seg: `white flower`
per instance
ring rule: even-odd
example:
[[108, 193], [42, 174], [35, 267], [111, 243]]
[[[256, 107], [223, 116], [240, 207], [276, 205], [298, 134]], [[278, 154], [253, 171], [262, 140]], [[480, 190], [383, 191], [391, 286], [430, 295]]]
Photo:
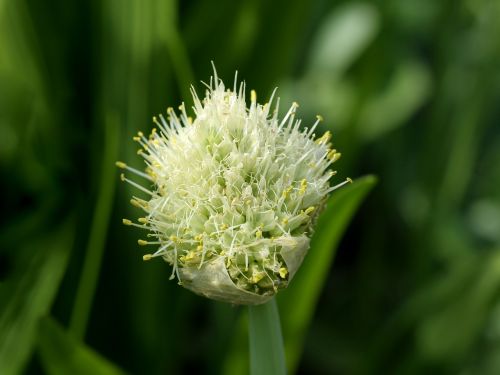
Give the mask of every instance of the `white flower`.
[[214, 75], [202, 102], [193, 90], [195, 120], [188, 117], [184, 105], [180, 105], [180, 116], [169, 108], [167, 120], [162, 116], [154, 120], [158, 127], [147, 138], [140, 132], [134, 139], [143, 147], [139, 152], [146, 162], [145, 173], [132, 168], [121, 162], [116, 164], [147, 180], [145, 187], [122, 176], [123, 179], [147, 194], [147, 199], [134, 197], [131, 202], [145, 211], [146, 216], [139, 219], [137, 224], [125, 218], [123, 223], [147, 229], [150, 240], [139, 240], [139, 245], [154, 245], [159, 248], [156, 252], [144, 256], [145, 261], [159, 256], [173, 266], [172, 277], [177, 277], [181, 285], [197, 293], [213, 299], [239, 304], [259, 304], [267, 301], [280, 289], [285, 288], [299, 267], [308, 249], [315, 219], [323, 206], [328, 193], [346, 182], [331, 188], [328, 181], [334, 173], [328, 167], [340, 157], [340, 153], [331, 148], [329, 131], [316, 140], [314, 131], [321, 118], [309, 129], [299, 130], [300, 120], [295, 120], [296, 102], [292, 105], [282, 120], [278, 120], [278, 104], [270, 114], [272, 99], [264, 105], [257, 104], [255, 91], [251, 92], [250, 107], [246, 105], [244, 83], [237, 88], [236, 78], [233, 91], [226, 89], [214, 70]]

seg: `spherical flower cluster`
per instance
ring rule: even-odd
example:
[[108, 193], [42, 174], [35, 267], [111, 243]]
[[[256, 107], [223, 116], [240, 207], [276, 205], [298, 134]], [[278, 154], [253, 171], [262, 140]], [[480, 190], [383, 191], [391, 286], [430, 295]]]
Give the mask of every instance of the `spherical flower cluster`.
[[257, 104], [256, 95], [252, 90], [249, 108], [245, 100], [245, 84], [236, 85], [236, 78], [233, 90], [227, 90], [214, 70], [214, 77], [207, 86], [206, 98], [201, 101], [193, 90], [195, 120], [190, 118], [181, 104], [179, 116], [171, 108], [167, 110], [167, 120], [161, 115], [153, 120], [157, 126], [147, 138], [141, 132], [134, 138], [141, 146], [139, 152], [146, 164], [145, 172], [139, 171], [119, 161], [117, 165], [145, 179], [148, 183], [141, 185], [122, 175], [122, 180], [129, 182], [147, 195], [146, 199], [135, 197], [130, 201], [147, 214], [136, 223], [124, 218], [124, 224], [137, 226], [148, 230], [148, 240], [139, 240], [139, 245], [157, 245], [156, 252], [144, 256], [145, 261], [159, 256], [173, 266], [172, 278], [177, 277], [180, 284], [198, 294], [214, 299], [237, 304], [263, 304], [281, 289], [286, 287], [298, 269], [308, 249], [315, 220], [325, 202], [327, 194], [336, 188], [329, 185], [329, 179], [334, 173], [328, 167], [341, 156], [331, 145], [329, 132], [316, 139], [314, 131], [321, 118], [309, 129], [300, 130], [300, 120], [295, 120], [296, 102], [292, 105], [282, 120], [278, 120], [278, 104], [270, 114], [272, 99], [264, 105]]

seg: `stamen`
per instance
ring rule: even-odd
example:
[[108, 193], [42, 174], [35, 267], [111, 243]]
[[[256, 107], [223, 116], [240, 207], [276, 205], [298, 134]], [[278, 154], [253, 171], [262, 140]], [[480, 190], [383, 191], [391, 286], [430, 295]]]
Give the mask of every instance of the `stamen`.
[[295, 113], [296, 108], [298, 107], [298, 103], [294, 102], [293, 101], [292, 105], [285, 116], [280, 123], [278, 127], [278, 129], [281, 129], [289, 119], [290, 118], [292, 118], [292, 120]]
[[251, 90], [251, 100], [252, 104], [256, 104], [257, 99], [257, 95], [255, 90]]
[[327, 192], [328, 193], [337, 189], [340, 188], [345, 185], [353, 182], [351, 178], [345, 178], [347, 179], [343, 182], [328, 189]]
[[120, 179], [121, 177], [121, 180], [126, 182], [130, 184], [140, 190], [154, 197], [157, 197], [157, 194], [152, 192], [149, 190], [140, 185], [133, 181], [126, 178], [124, 174], [121, 174]]
[[138, 170], [134, 168], [129, 166], [125, 163], [120, 161], [117, 161], [115, 164], [118, 168], [127, 170], [139, 176], [149, 180], [149, 181], [153, 181], [151, 177], [145, 173]]
[[136, 197], [135, 197], [131, 199], [130, 202], [133, 206], [138, 208], [147, 209], [149, 205], [147, 201], [141, 199]]
[[326, 131], [321, 137], [316, 140], [316, 143], [321, 145], [324, 144], [328, 143], [328, 142], [331, 138], [332, 135], [330, 131]]

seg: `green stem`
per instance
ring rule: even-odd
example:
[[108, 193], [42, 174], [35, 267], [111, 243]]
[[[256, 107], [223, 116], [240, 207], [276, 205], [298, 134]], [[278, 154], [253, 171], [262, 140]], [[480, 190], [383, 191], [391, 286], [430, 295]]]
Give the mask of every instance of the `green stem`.
[[286, 374], [285, 356], [278, 309], [274, 297], [272, 300], [262, 305], [253, 306], [249, 306], [249, 332], [250, 354], [250, 371], [251, 375], [281, 375]]
[[115, 182], [116, 178], [114, 162], [118, 155], [118, 147], [119, 131], [117, 119], [108, 117], [105, 124], [104, 153], [101, 167], [100, 186], [92, 221], [89, 239], [86, 250], [84, 262], [70, 321], [69, 328], [75, 337], [80, 340], [84, 338], [87, 325], [100, 270], [112, 206], [115, 188]]

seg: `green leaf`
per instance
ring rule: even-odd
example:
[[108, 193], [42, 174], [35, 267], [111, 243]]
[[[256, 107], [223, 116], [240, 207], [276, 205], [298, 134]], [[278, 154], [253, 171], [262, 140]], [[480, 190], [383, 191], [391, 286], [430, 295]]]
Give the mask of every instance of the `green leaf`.
[[87, 326], [101, 267], [105, 246], [115, 190], [115, 183], [116, 179], [114, 162], [116, 161], [118, 154], [118, 141], [120, 136], [118, 116], [112, 113], [108, 113], [105, 123], [104, 133], [105, 145], [101, 163], [102, 163], [99, 190], [93, 215], [92, 222], [80, 279], [77, 290], [74, 304], [69, 326], [75, 337], [80, 339], [84, 338]]
[[44, 370], [49, 375], [69, 374], [76, 375], [85, 375], [89, 374], [98, 375], [120, 375], [125, 374], [123, 371], [91, 349], [79, 342], [67, 333], [56, 321], [49, 317], [40, 319], [39, 332], [38, 350]]
[[429, 97], [431, 93], [432, 83], [431, 74], [427, 66], [421, 63], [417, 60], [413, 59], [400, 64], [395, 71], [392, 76], [388, 79], [387, 88], [378, 92], [365, 103], [359, 115], [359, 134], [361, 138], [367, 141], [372, 141], [391, 131], [407, 123], [409, 118], [422, 106]]
[[17, 374], [21, 372], [33, 349], [36, 332], [37, 324], [40, 317], [47, 314], [52, 304], [67, 265], [68, 258], [74, 237], [74, 220], [68, 220], [57, 231], [39, 239], [35, 238], [26, 246], [20, 249], [16, 255], [17, 262], [12, 275], [5, 283], [0, 284], [0, 333], [0, 374], [4, 375]]
[[348, 67], [355, 61], [374, 39], [378, 31], [380, 21], [378, 12], [376, 7], [368, 3], [363, 3], [353, 2], [334, 9], [323, 22], [317, 33], [311, 52], [309, 66], [310, 72], [316, 72], [320, 71], [326, 75], [330, 76], [335, 75], [339, 76], [343, 74]]
[[282, 323], [285, 341], [285, 350], [290, 373], [294, 372], [299, 361], [304, 337], [312, 317], [321, 291], [334, 257], [337, 246], [347, 226], [363, 199], [376, 183], [376, 178], [372, 176], [366, 176], [357, 180], [352, 184], [335, 192], [329, 200], [326, 208], [320, 217], [311, 243], [311, 247], [300, 269], [288, 289], [278, 296], [278, 300], [282, 317]]
[[[456, 282], [457, 290], [453, 291], [460, 297], [450, 298], [436, 310], [429, 314], [422, 314], [419, 321], [415, 336], [417, 349], [423, 358], [427, 358], [431, 361], [447, 359], [458, 360], [466, 355], [476, 343], [484, 328], [485, 323], [494, 305], [500, 289], [500, 252], [494, 251], [490, 254], [483, 254], [479, 260], [475, 255], [471, 263], [471, 268], [474, 267], [474, 271], [481, 268], [482, 272], [473, 274], [474, 278], [461, 285]], [[434, 285], [439, 285], [439, 280], [434, 282]]]
[[264, 304], [255, 306], [249, 306], [249, 333], [250, 355], [250, 374], [255, 375], [271, 374], [274, 375], [286, 374], [286, 370], [282, 336], [281, 331], [279, 314], [275, 298]]

